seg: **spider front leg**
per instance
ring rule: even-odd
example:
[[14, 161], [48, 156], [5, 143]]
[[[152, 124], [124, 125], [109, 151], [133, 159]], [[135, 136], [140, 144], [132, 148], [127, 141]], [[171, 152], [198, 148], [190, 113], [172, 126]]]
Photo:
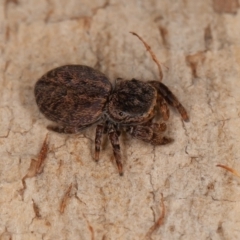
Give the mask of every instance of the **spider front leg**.
[[110, 140], [113, 148], [113, 151], [116, 162], [118, 169], [120, 177], [121, 176], [123, 176], [123, 168], [121, 158], [120, 146], [119, 141], [119, 136], [120, 134], [118, 129], [112, 125], [111, 125], [108, 131], [109, 137]]
[[176, 96], [172, 93], [168, 87], [162, 83], [157, 81], [150, 81], [150, 82], [157, 90], [159, 95], [163, 97], [168, 104], [176, 108], [181, 115], [184, 121], [188, 121], [189, 119], [187, 112], [183, 106], [178, 100]]
[[160, 111], [160, 112], [162, 116], [164, 121], [167, 121], [169, 118], [169, 109], [167, 103], [164, 98], [160, 95], [158, 93], [157, 101]]
[[[145, 126], [149, 127], [154, 131], [152, 132], [156, 132], [158, 131], [162, 132], [166, 131], [167, 127], [166, 123], [162, 122], [163, 123], [153, 123], [152, 120], [151, 118], [151, 120], [147, 122], [142, 124], [141, 126]], [[130, 128], [134, 128], [134, 126], [129, 126], [131, 127], [127, 129], [127, 132]]]
[[150, 126], [146, 126], [142, 125], [132, 126], [127, 129], [127, 132], [133, 137], [138, 139], [152, 144], [153, 145], [164, 145], [169, 143], [173, 141], [173, 139], [162, 136], [161, 133], [162, 132], [166, 130], [166, 126], [165, 123], [159, 124], [154, 123]]
[[167, 127], [166, 123], [151, 123], [150, 127], [152, 128], [153, 132], [160, 132], [158, 131], [162, 132], [166, 131]]

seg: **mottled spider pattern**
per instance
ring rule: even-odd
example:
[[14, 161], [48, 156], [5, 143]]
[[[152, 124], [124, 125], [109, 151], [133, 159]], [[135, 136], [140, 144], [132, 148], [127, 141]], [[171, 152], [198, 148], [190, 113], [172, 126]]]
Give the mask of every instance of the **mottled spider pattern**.
[[[99, 71], [87, 66], [79, 65], [66, 65], [54, 69], [48, 72], [37, 81], [34, 91], [38, 107], [45, 117], [57, 124], [53, 126], [48, 126], [48, 129], [60, 133], [78, 133], [82, 130], [97, 123], [95, 141], [95, 161], [99, 161], [99, 157], [102, 135], [107, 133], [111, 143], [119, 174], [123, 176], [123, 169], [120, 149], [119, 138], [121, 131], [125, 131], [130, 135], [135, 138], [154, 145], [163, 145], [174, 141], [170, 138], [163, 136], [163, 132], [167, 129], [165, 122], [157, 123], [153, 121], [159, 109], [164, 121], [169, 118], [169, 112], [168, 105], [176, 108], [185, 122], [189, 119], [185, 109], [168, 87], [159, 81], [150, 81], [146, 82], [135, 79], [129, 80], [117, 79], [114, 88], [106, 76]], [[147, 46], [153, 58], [155, 57], [147, 44]], [[144, 44], [146, 43], [137, 35]], [[160, 78], [162, 77], [160, 71]]]

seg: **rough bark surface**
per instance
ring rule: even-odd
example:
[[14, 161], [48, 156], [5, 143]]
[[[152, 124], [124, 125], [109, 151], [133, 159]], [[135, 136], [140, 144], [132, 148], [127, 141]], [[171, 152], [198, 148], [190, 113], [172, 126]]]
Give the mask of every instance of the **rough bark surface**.
[[[39, 1], [21, 0], [0, 0], [0, 7], [0, 170], [0, 239], [84, 239], [106, 240], [115, 239], [239, 239], [240, 219], [240, 180], [216, 165], [221, 163], [240, 171], [240, 129], [239, 125], [240, 105], [240, 15], [237, 1], [227, 1], [228, 5], [216, 0], [193, 1], [189, 0], [172, 1], [166, 0], [136, 1], [96, 0], [43, 0]], [[135, 31], [149, 44], [156, 55], [168, 68], [164, 68], [164, 83], [172, 90], [187, 109], [190, 117], [190, 123], [183, 123], [180, 117], [175, 111], [171, 111], [167, 135], [175, 139], [173, 143], [165, 146], [155, 147], [123, 135], [121, 144], [124, 161], [124, 176], [120, 177], [115, 164], [110, 143], [105, 140], [98, 165], [93, 160], [93, 150], [95, 125], [78, 135], [61, 135], [50, 131], [48, 138], [49, 148], [47, 158], [38, 162], [32, 160], [37, 158], [48, 130], [45, 127], [50, 123], [38, 112], [33, 93], [34, 83], [48, 70], [66, 64], [82, 64], [96, 68], [108, 76], [112, 82], [118, 77], [129, 79], [134, 78], [146, 81], [158, 79], [158, 70], [143, 45], [130, 31]], [[163, 194], [165, 209], [165, 216], [160, 227], [149, 236], [148, 232], [161, 215], [161, 194]]]

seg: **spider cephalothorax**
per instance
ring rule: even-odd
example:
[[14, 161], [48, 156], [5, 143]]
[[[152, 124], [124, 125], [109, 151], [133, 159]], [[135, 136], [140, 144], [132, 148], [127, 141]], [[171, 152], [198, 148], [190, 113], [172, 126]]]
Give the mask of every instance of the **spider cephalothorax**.
[[140, 124], [145, 122], [153, 117], [154, 113], [154, 108], [156, 104], [157, 96], [157, 91], [154, 87], [149, 84], [145, 82], [134, 79], [130, 80], [121, 80], [117, 82], [114, 92], [111, 94], [109, 102], [107, 108], [107, 113], [109, 114], [109, 118], [114, 122], [124, 124]]
[[114, 89], [106, 76], [102, 73], [90, 67], [81, 65], [66, 65], [52, 70], [43, 75], [37, 82], [34, 90], [37, 104], [41, 112], [49, 119], [57, 123], [57, 125], [48, 127], [48, 129], [61, 133], [77, 133], [97, 122], [95, 141], [95, 161], [99, 161], [99, 155], [101, 143], [101, 138], [103, 133], [108, 133], [113, 149], [120, 176], [123, 174], [119, 141], [120, 130], [125, 130], [133, 137], [154, 145], [161, 145], [169, 143], [173, 139], [162, 136], [162, 132], [166, 130], [166, 123], [154, 123], [153, 120], [156, 114], [158, 108], [164, 120], [169, 118], [168, 104], [176, 108], [185, 122], [189, 119], [185, 109], [166, 85], [158, 81], [150, 81], [146, 82], [134, 79], [128, 80], [118, 79]]

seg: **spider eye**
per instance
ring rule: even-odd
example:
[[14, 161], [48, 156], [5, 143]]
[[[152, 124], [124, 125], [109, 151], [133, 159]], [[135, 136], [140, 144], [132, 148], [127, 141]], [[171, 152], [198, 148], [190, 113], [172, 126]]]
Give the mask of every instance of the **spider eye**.
[[119, 116], [123, 116], [124, 115], [123, 112], [119, 112]]

